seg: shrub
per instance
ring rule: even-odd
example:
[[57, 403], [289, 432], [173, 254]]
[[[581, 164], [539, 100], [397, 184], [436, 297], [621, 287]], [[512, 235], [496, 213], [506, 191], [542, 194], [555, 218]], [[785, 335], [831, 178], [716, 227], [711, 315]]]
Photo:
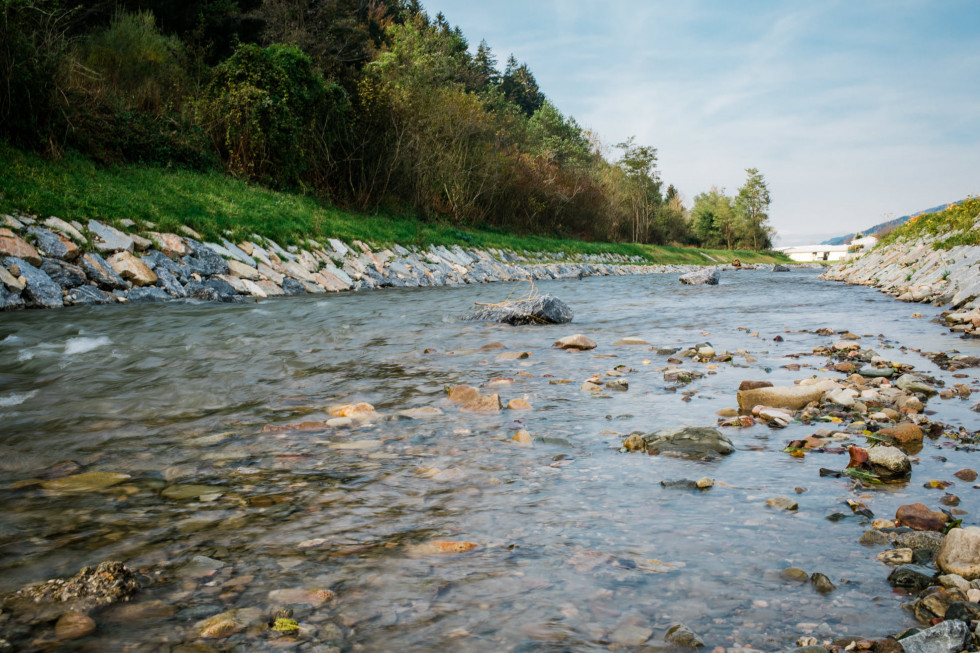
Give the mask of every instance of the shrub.
[[239, 46], [231, 57], [216, 67], [214, 76], [198, 105], [198, 116], [230, 170], [254, 179], [294, 186], [302, 180], [321, 182], [331, 166], [331, 150], [344, 131], [349, 105], [346, 94], [339, 86], [326, 82], [313, 68], [309, 57], [296, 47], [278, 44], [264, 47], [247, 44]]

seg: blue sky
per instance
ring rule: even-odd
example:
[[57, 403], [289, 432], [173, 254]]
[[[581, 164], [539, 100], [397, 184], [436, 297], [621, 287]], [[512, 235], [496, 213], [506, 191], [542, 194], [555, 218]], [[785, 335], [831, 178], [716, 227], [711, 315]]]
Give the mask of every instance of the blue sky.
[[530, 67], [545, 94], [562, 110], [611, 146], [634, 134], [639, 142], [657, 147], [662, 178], [680, 189], [689, 207], [694, 196], [716, 184], [732, 195], [744, 181], [746, 167], [757, 167], [767, 178], [772, 196], [771, 221], [779, 234], [777, 245], [805, 244], [854, 231], [883, 221], [980, 192], [980, 2], [973, 0], [876, 0], [837, 2], [686, 0], [608, 0], [604, 3], [582, 0], [426, 0], [425, 5], [431, 16], [440, 11], [464, 32], [473, 50], [485, 38], [502, 66], [510, 53]]

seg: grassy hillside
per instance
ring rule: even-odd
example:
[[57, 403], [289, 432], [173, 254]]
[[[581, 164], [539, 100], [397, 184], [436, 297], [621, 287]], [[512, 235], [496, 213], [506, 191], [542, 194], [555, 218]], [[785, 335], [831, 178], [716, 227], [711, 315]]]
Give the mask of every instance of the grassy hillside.
[[529, 251], [567, 252], [570, 256], [607, 253], [642, 256], [651, 263], [711, 263], [701, 252], [725, 263], [737, 258], [746, 263], [786, 261], [782, 256], [743, 251], [723, 251], [617, 243], [597, 243], [509, 234], [491, 230], [461, 230], [444, 223], [423, 221], [411, 216], [385, 214], [365, 215], [338, 209], [301, 194], [274, 191], [220, 174], [132, 165], [105, 168], [75, 154], [56, 162], [0, 143], [0, 160], [4, 160], [4, 174], [0, 176], [0, 210], [59, 217], [84, 223], [91, 218], [114, 224], [125, 217], [143, 225], [152, 221], [160, 231], [175, 231], [179, 225], [187, 225], [211, 240], [228, 233], [235, 239], [257, 234], [284, 244], [301, 244], [306, 238], [321, 239], [331, 237], [350, 242], [354, 239], [382, 244], [420, 245], [441, 244]]
[[935, 244], [937, 248], [947, 249], [959, 245], [980, 245], [980, 230], [973, 227], [980, 216], [980, 197], [971, 197], [957, 203], [948, 205], [945, 209], [937, 212], [920, 214], [911, 218], [907, 222], [890, 233], [882, 239], [881, 244], [886, 244], [905, 239], [912, 239], [929, 234], [943, 236]]

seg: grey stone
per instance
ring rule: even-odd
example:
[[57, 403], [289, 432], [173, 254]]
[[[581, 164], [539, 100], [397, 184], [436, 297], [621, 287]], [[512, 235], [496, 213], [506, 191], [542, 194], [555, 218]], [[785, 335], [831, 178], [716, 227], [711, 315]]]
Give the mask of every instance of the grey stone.
[[895, 381], [895, 385], [906, 392], [920, 393], [928, 397], [937, 394], [937, 391], [931, 386], [926, 383], [920, 378], [910, 374], [904, 374]]
[[900, 533], [895, 536], [895, 544], [899, 547], [909, 548], [915, 550], [927, 550], [930, 552], [934, 552], [938, 551], [943, 540], [943, 534], [932, 531], [912, 531]]
[[12, 310], [24, 308], [25, 304], [19, 293], [8, 290], [5, 286], [0, 285], [0, 310]]
[[935, 570], [919, 565], [903, 565], [894, 569], [888, 576], [888, 582], [894, 587], [900, 587], [914, 592], [918, 592], [932, 585], [938, 574]]
[[699, 457], [715, 453], [725, 455], [731, 454], [734, 450], [731, 440], [725, 435], [716, 429], [709, 427], [686, 426], [661, 430], [642, 436], [649, 449], [660, 452], [670, 452], [695, 457]]
[[21, 274], [27, 282], [21, 296], [27, 307], [58, 308], [63, 306], [62, 291], [61, 287], [50, 278], [46, 273], [23, 260], [15, 257], [6, 257], [3, 264], [9, 269], [11, 265], [18, 265]]
[[151, 303], [167, 301], [172, 298], [164, 289], [156, 287], [134, 287], [125, 294], [130, 303]]
[[565, 303], [551, 295], [545, 295], [534, 299], [514, 302], [498, 306], [484, 306], [472, 312], [462, 319], [466, 320], [499, 322], [514, 325], [543, 324], [564, 324], [572, 321], [573, 315], [571, 310]]
[[65, 306], [84, 306], [112, 304], [118, 302], [114, 295], [104, 292], [94, 286], [86, 285], [69, 290], [64, 299]]
[[163, 266], [160, 266], [154, 271], [157, 276], [157, 281], [156, 285], [166, 291], [172, 298], [182, 298], [186, 297], [186, 291], [174, 274]]
[[896, 481], [908, 479], [911, 474], [911, 463], [909, 457], [899, 449], [891, 446], [876, 446], [868, 449], [868, 464], [882, 481]]
[[52, 216], [47, 219], [43, 222], [44, 226], [59, 232], [73, 240], [77, 244], [82, 244], [86, 242], [84, 235], [80, 231], [70, 224], [59, 218]]
[[301, 282], [289, 277], [285, 277], [281, 285], [281, 286], [286, 295], [296, 295], [307, 294], [306, 287]]
[[669, 627], [664, 637], [665, 641], [680, 647], [689, 648], [703, 648], [705, 644], [703, 640], [684, 624], [678, 623]]
[[705, 267], [685, 274], [679, 277], [679, 281], [683, 284], [692, 285], [719, 285], [720, 274], [716, 268], [712, 267]]
[[161, 270], [165, 270], [178, 279], [187, 277], [191, 271], [187, 266], [174, 261], [158, 250], [150, 250], [141, 256], [140, 260], [159, 276]]
[[914, 634], [899, 641], [906, 653], [956, 653], [967, 648], [970, 638], [970, 630], [967, 624], [958, 620], [946, 620], [937, 625]]
[[102, 289], [106, 290], [123, 289], [127, 287], [126, 283], [98, 253], [91, 252], [82, 256], [79, 262], [87, 277]]
[[133, 252], [135, 245], [134, 241], [129, 236], [114, 228], [91, 219], [86, 227], [93, 234], [93, 244], [96, 250], [102, 253], [112, 253], [120, 251], [126, 251]]
[[229, 269], [225, 260], [209, 247], [191, 238], [187, 238], [187, 243], [193, 252], [183, 258], [182, 262], [190, 268], [192, 272], [196, 272], [201, 275], [210, 277], [219, 274], [229, 274]]
[[56, 259], [46, 258], [42, 260], [41, 269], [56, 283], [64, 289], [75, 288], [86, 284], [88, 280], [84, 271], [81, 267]]
[[28, 232], [36, 237], [36, 245], [42, 254], [49, 257], [64, 260], [69, 260], [78, 257], [80, 251], [77, 246], [70, 246], [65, 244], [58, 235], [49, 230], [37, 227], [29, 227]]
[[791, 269], [787, 266], [782, 264], [774, 264], [772, 270], [774, 272], [789, 272], [790, 270]]

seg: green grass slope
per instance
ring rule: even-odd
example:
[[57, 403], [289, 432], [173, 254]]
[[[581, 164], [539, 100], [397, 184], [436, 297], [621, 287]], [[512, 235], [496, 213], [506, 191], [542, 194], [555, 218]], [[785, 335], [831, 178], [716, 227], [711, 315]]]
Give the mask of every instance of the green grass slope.
[[720, 262], [768, 263], [789, 261], [779, 254], [612, 243], [598, 243], [502, 233], [488, 230], [460, 230], [450, 224], [420, 220], [414, 217], [387, 214], [365, 215], [328, 206], [308, 196], [252, 185], [217, 172], [206, 173], [134, 165], [103, 167], [72, 153], [57, 162], [0, 143], [0, 210], [86, 222], [91, 218], [112, 224], [127, 218], [139, 224], [154, 223], [157, 231], [173, 231], [185, 224], [211, 240], [230, 232], [233, 241], [256, 233], [285, 245], [302, 243], [308, 238], [319, 240], [329, 237], [349, 242], [358, 240], [380, 244], [465, 246], [535, 252], [563, 252], [571, 256], [612, 253], [643, 257], [647, 262], [661, 264], [705, 264], [711, 262], [701, 251]]

